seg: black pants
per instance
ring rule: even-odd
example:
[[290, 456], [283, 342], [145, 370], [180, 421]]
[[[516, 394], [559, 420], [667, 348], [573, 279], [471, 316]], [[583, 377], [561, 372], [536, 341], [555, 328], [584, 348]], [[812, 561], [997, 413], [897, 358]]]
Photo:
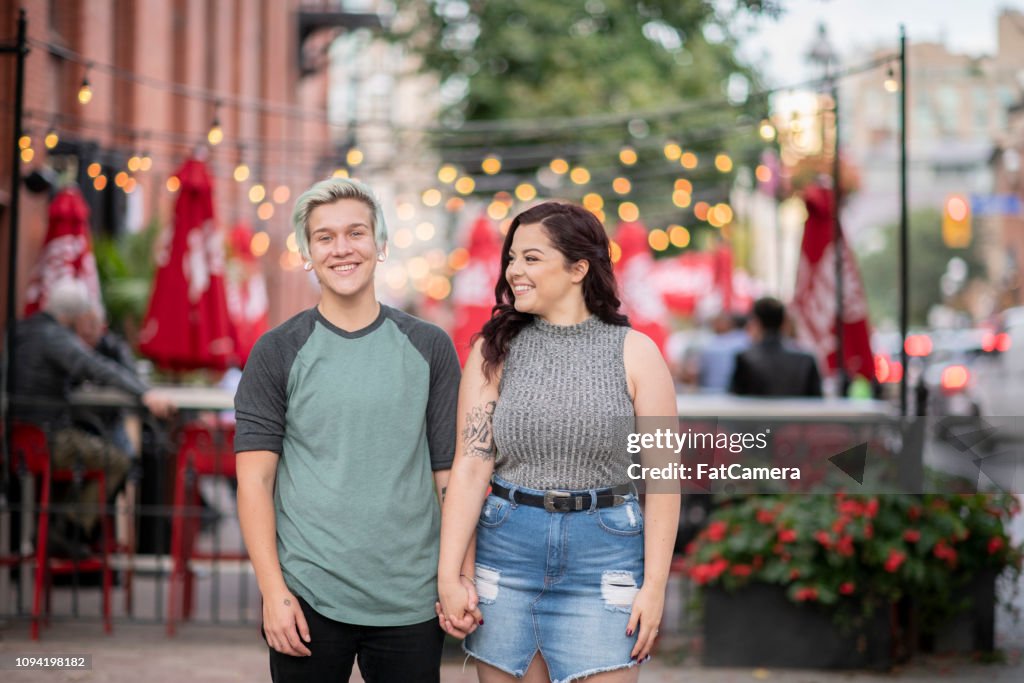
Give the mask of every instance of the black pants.
[[353, 625], [332, 620], [316, 612], [304, 600], [298, 598], [309, 628], [311, 642], [305, 644], [312, 653], [309, 657], [295, 657], [270, 650], [270, 669], [273, 683], [316, 683], [325, 682], [348, 683], [354, 662], [358, 661], [360, 671], [366, 683], [440, 683], [440, 662], [444, 636], [436, 619], [413, 625], [393, 627], [377, 627]]

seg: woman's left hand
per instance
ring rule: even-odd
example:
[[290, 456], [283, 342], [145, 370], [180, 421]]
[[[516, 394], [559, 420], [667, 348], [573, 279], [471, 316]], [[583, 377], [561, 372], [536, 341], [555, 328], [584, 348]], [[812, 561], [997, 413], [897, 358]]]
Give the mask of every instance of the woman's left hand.
[[638, 661], [642, 661], [648, 657], [656, 639], [663, 614], [665, 595], [665, 590], [664, 586], [656, 588], [649, 584], [645, 584], [638, 592], [633, 602], [631, 614], [627, 629], [627, 635], [631, 636], [639, 628], [638, 638], [631, 654], [632, 658]]

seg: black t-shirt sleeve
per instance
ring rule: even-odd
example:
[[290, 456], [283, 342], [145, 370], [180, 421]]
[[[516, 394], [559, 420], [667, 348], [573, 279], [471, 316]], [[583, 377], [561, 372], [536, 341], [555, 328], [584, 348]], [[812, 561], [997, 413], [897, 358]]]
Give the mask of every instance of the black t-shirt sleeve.
[[454, 459], [458, 394], [461, 377], [461, 372], [456, 351], [450, 337], [438, 328], [434, 328], [435, 332], [430, 347], [430, 385], [426, 419], [428, 445], [430, 453], [432, 471], [450, 469]]
[[290, 362], [279, 337], [267, 334], [257, 341], [246, 363], [235, 397], [236, 428], [234, 447], [236, 453], [248, 451], [271, 451], [281, 455], [285, 428], [285, 419], [287, 404], [287, 379], [290, 368]]

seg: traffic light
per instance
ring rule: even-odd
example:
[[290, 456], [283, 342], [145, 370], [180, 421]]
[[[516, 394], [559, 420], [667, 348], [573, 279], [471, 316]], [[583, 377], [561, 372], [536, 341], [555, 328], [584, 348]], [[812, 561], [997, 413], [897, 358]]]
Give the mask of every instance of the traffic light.
[[951, 248], [964, 248], [970, 245], [972, 235], [970, 202], [967, 197], [961, 194], [950, 194], [945, 200], [943, 206], [943, 212], [942, 235], [944, 244]]

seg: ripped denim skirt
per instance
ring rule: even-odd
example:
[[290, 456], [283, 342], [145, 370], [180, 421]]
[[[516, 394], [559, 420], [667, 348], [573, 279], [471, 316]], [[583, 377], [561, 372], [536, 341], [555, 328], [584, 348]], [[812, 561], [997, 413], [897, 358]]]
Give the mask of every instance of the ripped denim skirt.
[[644, 566], [643, 516], [635, 494], [628, 493], [610, 507], [597, 507], [596, 490], [591, 492], [590, 503], [578, 511], [560, 512], [516, 502], [516, 496], [544, 496], [544, 491], [520, 487], [496, 477], [493, 483], [509, 490], [509, 499], [490, 494], [484, 503], [477, 528], [475, 581], [484, 623], [463, 642], [466, 654], [517, 677], [523, 676], [537, 652], [544, 657], [553, 683], [564, 683], [590, 675], [637, 665], [630, 657], [638, 635], [626, 636], [633, 600], [643, 582]]

